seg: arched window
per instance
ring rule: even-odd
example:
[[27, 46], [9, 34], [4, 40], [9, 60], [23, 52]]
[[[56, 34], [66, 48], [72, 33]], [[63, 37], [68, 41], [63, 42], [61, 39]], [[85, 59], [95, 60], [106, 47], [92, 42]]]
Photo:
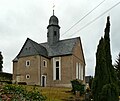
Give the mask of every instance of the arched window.
[[53, 58], [53, 80], [61, 80], [61, 58], [59, 57], [55, 57], [57, 58]]
[[47, 61], [45, 60], [43, 60], [43, 67], [47, 67]]
[[26, 67], [29, 67], [30, 65], [30, 60], [26, 60]]

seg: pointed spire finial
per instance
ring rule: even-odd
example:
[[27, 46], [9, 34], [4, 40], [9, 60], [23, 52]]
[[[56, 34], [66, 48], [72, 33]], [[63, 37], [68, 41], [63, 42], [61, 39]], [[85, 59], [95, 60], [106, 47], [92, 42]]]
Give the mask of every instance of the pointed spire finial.
[[54, 14], [54, 8], [53, 10], [53, 16]]
[[53, 14], [54, 16], [54, 11], [55, 5], [53, 2]]

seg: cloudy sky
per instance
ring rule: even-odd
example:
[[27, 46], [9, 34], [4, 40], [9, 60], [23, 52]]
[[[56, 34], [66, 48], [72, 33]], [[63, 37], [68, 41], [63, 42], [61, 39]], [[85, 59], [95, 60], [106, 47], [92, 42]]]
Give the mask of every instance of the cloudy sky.
[[[12, 73], [12, 61], [18, 53], [22, 47], [26, 39], [29, 38], [39, 43], [48, 41], [47, 40], [47, 27], [49, 19], [52, 14], [52, 10], [53, 2], [55, 5], [55, 14], [58, 18], [59, 20], [59, 24], [61, 28], [60, 32], [61, 36], [61, 39], [65, 39], [72, 38], [80, 36], [82, 41], [83, 48], [86, 62], [86, 75], [94, 75], [95, 59], [95, 55], [97, 47], [99, 40], [104, 33], [104, 30], [106, 22], [106, 17], [109, 16], [111, 17], [110, 22], [111, 20], [111, 30], [110, 34], [111, 42], [111, 51], [113, 62], [114, 63], [117, 56], [120, 51], [120, 4], [117, 4], [120, 0], [0, 0], [0, 51], [1, 51], [4, 58], [3, 71], [6, 72]], [[103, 2], [100, 6], [87, 16], [81, 21], [79, 20], [81, 19], [93, 9], [98, 5], [101, 3], [102, 2]], [[79, 23], [66, 33], [65, 32], [78, 21], [80, 21]], [[108, 10], [112, 7], [114, 7], [110, 10]], [[104, 15], [102, 13], [106, 12]], [[116, 5], [115, 7], [113, 6]]]

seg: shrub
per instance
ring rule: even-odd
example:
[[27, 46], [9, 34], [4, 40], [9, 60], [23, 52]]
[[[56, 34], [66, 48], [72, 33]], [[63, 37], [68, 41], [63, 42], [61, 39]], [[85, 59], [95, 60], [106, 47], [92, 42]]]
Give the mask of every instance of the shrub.
[[46, 97], [42, 95], [39, 91], [35, 90], [27, 91], [25, 87], [18, 85], [5, 85], [3, 88], [2, 94], [0, 95], [8, 95], [9, 93], [10, 97], [10, 101], [45, 101], [46, 99]]
[[80, 91], [80, 95], [84, 94], [85, 90], [85, 87], [84, 89], [85, 85], [81, 83], [81, 82], [77, 80], [73, 80], [72, 82], [71, 80], [72, 86], [72, 90], [74, 93], [74, 95], [76, 91]]
[[107, 84], [103, 86], [101, 94], [101, 99], [100, 97], [101, 101], [119, 101], [119, 95], [117, 86], [113, 83], [111, 84]]

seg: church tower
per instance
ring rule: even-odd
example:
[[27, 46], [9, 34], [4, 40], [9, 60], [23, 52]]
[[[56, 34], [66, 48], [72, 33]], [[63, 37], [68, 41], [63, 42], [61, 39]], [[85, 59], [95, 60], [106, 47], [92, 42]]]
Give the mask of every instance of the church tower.
[[60, 29], [59, 22], [58, 18], [54, 15], [54, 9], [53, 11], [53, 15], [51, 16], [49, 20], [49, 24], [47, 28], [48, 29], [47, 36], [47, 41], [49, 45], [52, 45], [58, 42], [60, 37]]

